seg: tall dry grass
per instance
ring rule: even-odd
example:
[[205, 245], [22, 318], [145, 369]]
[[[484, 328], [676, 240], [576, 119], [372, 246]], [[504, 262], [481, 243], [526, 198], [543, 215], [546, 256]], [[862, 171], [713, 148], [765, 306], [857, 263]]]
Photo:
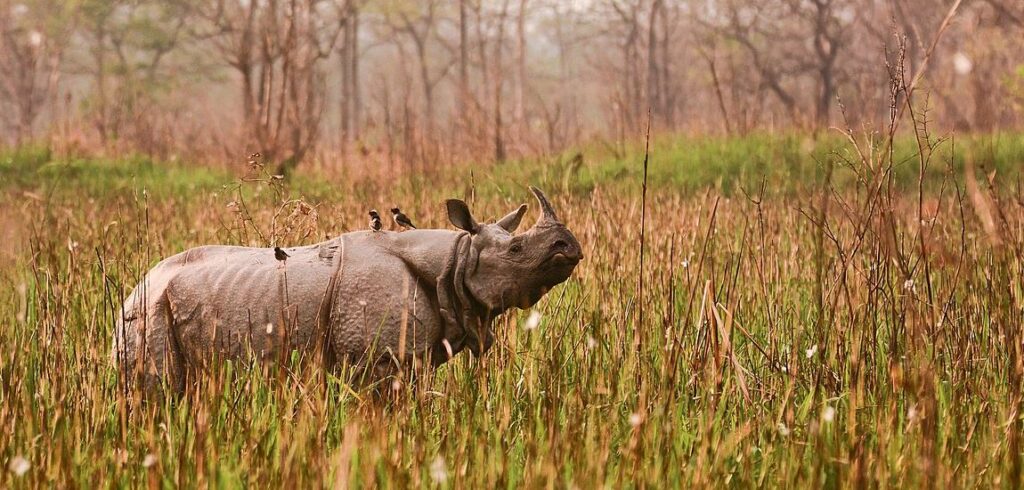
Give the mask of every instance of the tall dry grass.
[[[4, 195], [5, 209], [17, 209], [22, 249], [0, 269], [0, 461], [0, 487], [109, 485], [140, 486], [446, 486], [474, 488], [564, 486], [1021, 487], [1021, 409], [1024, 195], [977, 154], [961, 174], [955, 139], [935, 138], [915, 109], [913, 91], [894, 76], [891, 126], [879, 134], [848, 131], [846, 144], [818, 153], [816, 166], [756, 179], [736, 171], [696, 190], [682, 185], [713, 158], [658, 161], [656, 145], [642, 182], [619, 164], [638, 169], [643, 155], [616, 161], [449, 170], [393, 180], [285, 183], [254, 166], [249, 176], [226, 186], [200, 171], [144, 170], [146, 185], [121, 185], [128, 170], [113, 163], [35, 186], [27, 171]], [[425, 227], [446, 227], [442, 198], [467, 197], [477, 216], [498, 217], [527, 197], [527, 182], [547, 188], [561, 217], [577, 235], [587, 257], [571, 280], [550, 292], [529, 321], [527, 312], [511, 312], [497, 321], [498, 345], [482, 360], [462, 357], [383, 399], [347, 385], [344, 374], [325, 373], [314, 363], [227, 363], [193, 383], [185, 396], [139, 402], [127, 393], [108, 361], [113, 319], [125, 295], [155, 260], [191, 246], [213, 242], [258, 245], [311, 243], [364, 225], [365, 209], [398, 203]], [[897, 121], [912, 130], [913, 152], [898, 151]], [[790, 166], [785, 153], [770, 153], [769, 165]]]
[[[472, 195], [474, 212], [494, 218], [528, 195], [518, 182], [496, 187], [477, 174], [476, 188], [459, 173], [437, 175], [430, 186], [336, 184], [325, 197], [300, 199], [299, 189], [264, 181], [204, 190], [113, 190], [101, 198], [70, 186], [36, 200], [8, 193], [24, 213], [25, 248], [5, 270], [0, 302], [0, 457], [9, 469], [0, 473], [0, 486], [75, 486], [94, 482], [136, 486], [433, 485], [464, 487], [527, 486], [804, 486], [1016, 486], [1020, 484], [1021, 266], [1022, 196], [1011, 186], [978, 182], [971, 197], [959, 176], [923, 181], [921, 190], [891, 183], [892, 167], [884, 156], [859, 162], [854, 147], [832, 154], [836, 173], [858, 169], [862, 182], [835, 188], [809, 177], [799, 193], [773, 192], [771, 186], [690, 193], [652, 184], [642, 211], [638, 184], [597, 184], [588, 192], [552, 195], [563, 219], [577, 234], [587, 257], [574, 277], [539, 304], [540, 325], [527, 330], [526, 312], [506, 314], [497, 324], [500, 342], [485, 359], [460, 358], [382, 403], [309, 365], [281, 368], [232, 363], [197, 383], [185, 397], [133, 405], [108, 362], [113, 315], [128, 290], [155, 260], [189, 246], [207, 243], [308, 243], [362, 226], [364, 209], [397, 201], [426, 226], [446, 227], [441, 198]], [[971, 198], [988, 202], [997, 242], [977, 217]], [[644, 268], [640, 269], [640, 223], [646, 220]], [[942, 145], [928, 165], [944, 166]]]

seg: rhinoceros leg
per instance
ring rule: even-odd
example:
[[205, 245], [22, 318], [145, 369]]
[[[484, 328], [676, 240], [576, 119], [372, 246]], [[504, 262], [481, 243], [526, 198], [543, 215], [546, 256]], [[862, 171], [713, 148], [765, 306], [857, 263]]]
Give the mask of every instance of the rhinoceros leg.
[[118, 336], [120, 340], [116, 342], [113, 355], [120, 366], [122, 374], [128, 382], [140, 387], [148, 394], [161, 393], [166, 385], [172, 393], [179, 394], [184, 391], [184, 360], [174, 334], [173, 326], [174, 322], [166, 295], [162, 292], [158, 297], [147, 301], [135, 301], [140, 298], [137, 291], [132, 294], [125, 306], [126, 316], [118, 327]]
[[153, 370], [146, 372], [155, 374], [147, 379], [147, 385], [164, 382], [174, 394], [180, 394], [184, 392], [185, 386], [185, 367], [184, 356], [177, 338], [175, 327], [175, 321], [165, 294], [161, 299], [150, 324], [151, 328], [147, 333], [149, 353], [153, 363]]

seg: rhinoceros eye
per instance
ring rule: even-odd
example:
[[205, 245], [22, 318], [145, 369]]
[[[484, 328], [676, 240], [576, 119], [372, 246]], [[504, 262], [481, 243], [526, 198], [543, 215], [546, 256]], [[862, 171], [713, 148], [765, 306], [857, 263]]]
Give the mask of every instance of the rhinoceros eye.
[[511, 245], [509, 249], [511, 253], [517, 253], [521, 252], [522, 248], [522, 247], [519, 243], [515, 243]]

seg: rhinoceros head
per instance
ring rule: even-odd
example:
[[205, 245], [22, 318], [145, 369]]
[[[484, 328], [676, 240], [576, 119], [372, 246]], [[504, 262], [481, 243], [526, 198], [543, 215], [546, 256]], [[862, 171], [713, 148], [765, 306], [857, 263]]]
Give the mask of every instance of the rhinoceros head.
[[559, 220], [549, 201], [539, 189], [530, 187], [539, 202], [542, 213], [537, 222], [527, 231], [514, 235], [527, 209], [526, 203], [494, 223], [479, 223], [474, 220], [465, 202], [455, 199], [447, 200], [448, 217], [454, 226], [471, 233], [470, 263], [465, 275], [465, 284], [471, 295], [494, 315], [514, 306], [525, 308], [534, 304], [552, 287], [567, 280], [583, 256], [581, 247], [575, 236]]

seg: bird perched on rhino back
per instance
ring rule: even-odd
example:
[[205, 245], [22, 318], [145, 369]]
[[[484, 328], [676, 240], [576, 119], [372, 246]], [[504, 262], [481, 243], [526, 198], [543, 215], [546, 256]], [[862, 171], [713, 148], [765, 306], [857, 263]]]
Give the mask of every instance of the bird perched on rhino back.
[[401, 229], [417, 229], [411, 221], [398, 207], [395, 207], [391, 209], [394, 221]]
[[125, 301], [115, 327], [112, 358], [127, 378], [153, 391], [167, 385], [178, 394], [211, 364], [228, 359], [287, 360], [291, 351], [317, 355], [328, 370], [364, 374], [374, 381], [417, 365], [437, 367], [465, 350], [480, 357], [494, 342], [493, 320], [512, 307], [529, 308], [553, 287], [567, 280], [583, 257], [581, 246], [540, 190], [531, 188], [540, 206], [540, 217], [530, 229], [516, 233], [528, 207], [524, 204], [493, 223], [477, 222], [466, 203], [455, 198], [445, 202], [449, 220], [456, 229], [414, 229], [401, 233], [351, 232], [314, 245], [291, 248], [287, 281], [277, 270], [268, 249], [231, 246], [206, 246], [187, 250], [164, 260], [151, 269]]
[[369, 224], [372, 231], [377, 232], [381, 230], [383, 225], [380, 217], [377, 210], [373, 209], [369, 211], [370, 220]]

